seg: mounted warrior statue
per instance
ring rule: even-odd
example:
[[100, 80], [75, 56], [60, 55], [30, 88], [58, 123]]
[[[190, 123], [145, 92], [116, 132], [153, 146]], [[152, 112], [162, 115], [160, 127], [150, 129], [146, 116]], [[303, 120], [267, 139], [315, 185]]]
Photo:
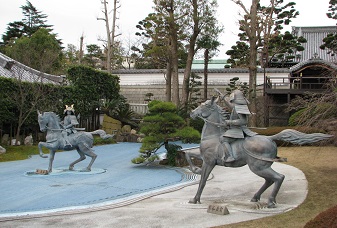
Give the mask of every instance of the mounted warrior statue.
[[250, 130], [247, 126], [248, 122], [248, 118], [251, 113], [248, 107], [249, 101], [245, 97], [242, 91], [238, 90], [234, 90], [229, 97], [222, 97], [226, 105], [231, 111], [230, 119], [225, 121], [230, 128], [223, 134], [223, 140], [222, 144], [226, 147], [228, 154], [224, 153], [223, 162], [234, 162], [235, 160], [232, 150], [231, 143], [238, 139], [242, 139], [246, 137], [257, 135], [257, 133]]
[[77, 132], [77, 130], [84, 130], [84, 128], [82, 129], [75, 129], [74, 125], [75, 126], [79, 124], [78, 122], [79, 116], [77, 118], [75, 115], [74, 105], [73, 104], [70, 106], [66, 105], [66, 109], [64, 111], [65, 116], [62, 124], [65, 130], [63, 131], [62, 132], [63, 137], [65, 142], [64, 147], [66, 149], [70, 149], [72, 146], [70, 142], [69, 141], [69, 135], [73, 134]]
[[97, 156], [92, 149], [94, 140], [93, 135], [97, 134], [103, 139], [108, 139], [113, 137], [113, 135], [108, 134], [103, 130], [96, 130], [92, 132], [85, 132], [83, 128], [75, 128], [74, 126], [78, 125], [78, 117], [75, 116], [75, 111], [73, 105], [67, 106], [64, 112], [66, 115], [61, 123], [59, 116], [53, 112], [47, 112], [41, 113], [37, 110], [38, 116], [38, 120], [41, 132], [47, 132], [46, 138], [46, 142], [39, 142], [38, 145], [39, 152], [41, 157], [46, 158], [47, 156], [42, 152], [42, 147], [48, 148], [50, 152], [49, 155], [49, 165], [48, 169], [46, 173], [52, 172], [52, 167], [55, 154], [56, 150], [72, 150], [76, 149], [80, 157], [69, 165], [69, 170], [74, 170], [74, 165], [84, 160], [87, 156], [91, 158], [91, 160], [87, 167], [80, 171], [90, 172], [93, 164]]
[[[214, 96], [211, 100], [207, 100], [191, 112], [190, 116], [193, 118], [199, 117], [205, 121], [202, 131], [200, 146], [200, 154], [197, 154], [185, 152], [186, 158], [190, 166], [191, 171], [202, 176], [201, 177], [196, 195], [188, 202], [193, 203], [200, 203], [200, 199], [207, 180], [211, 172], [216, 165], [228, 167], [240, 167], [248, 165], [251, 171], [257, 175], [265, 179], [265, 183], [261, 187], [254, 195], [251, 201], [255, 202], [259, 201], [262, 194], [268, 188], [274, 184], [273, 190], [268, 198], [268, 208], [276, 207], [276, 197], [281, 186], [285, 176], [275, 171], [271, 167], [274, 161], [286, 161], [286, 159], [277, 156], [277, 146], [274, 140], [279, 140], [300, 145], [308, 144], [331, 138], [332, 135], [317, 133], [307, 134], [291, 129], [284, 130], [277, 134], [269, 136], [260, 135], [249, 130], [247, 126], [248, 118], [251, 113], [248, 108], [248, 102], [241, 91], [235, 90], [227, 99], [218, 91], [231, 110], [231, 114], [229, 118], [223, 115], [223, 108], [217, 105], [218, 98]], [[198, 157], [204, 161], [201, 168], [193, 164], [191, 157]]]

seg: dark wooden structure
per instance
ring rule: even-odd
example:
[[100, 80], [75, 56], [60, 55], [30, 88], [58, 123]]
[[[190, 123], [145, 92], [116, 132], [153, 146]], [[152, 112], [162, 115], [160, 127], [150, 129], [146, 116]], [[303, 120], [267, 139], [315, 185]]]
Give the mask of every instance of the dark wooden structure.
[[264, 126], [277, 125], [287, 125], [289, 117], [293, 113], [287, 113], [284, 111], [286, 106], [290, 103], [291, 100], [297, 96], [300, 96], [308, 92], [323, 93], [327, 90], [327, 83], [336, 83], [337, 79], [337, 65], [333, 63], [315, 57], [313, 58], [302, 62], [290, 68], [290, 72], [287, 78], [279, 78], [265, 79], [266, 83], [264, 83], [264, 101], [265, 109]]

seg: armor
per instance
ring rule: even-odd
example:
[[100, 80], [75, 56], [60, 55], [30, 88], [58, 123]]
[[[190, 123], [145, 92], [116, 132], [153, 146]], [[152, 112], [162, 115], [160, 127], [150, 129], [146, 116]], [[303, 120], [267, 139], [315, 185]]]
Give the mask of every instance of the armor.
[[249, 129], [247, 126], [248, 121], [248, 117], [251, 113], [249, 110], [247, 105], [235, 105], [232, 110], [230, 117], [230, 118], [231, 119], [226, 121], [229, 126], [229, 128], [225, 133], [223, 136], [237, 139], [240, 138], [244, 138], [245, 135], [249, 136], [253, 136], [257, 134]]
[[63, 126], [65, 130], [62, 133], [63, 137], [65, 141], [65, 148], [71, 148], [72, 146], [70, 142], [69, 143], [69, 138], [68, 136], [77, 132], [77, 131], [74, 127], [74, 126], [79, 124], [74, 112], [75, 112], [73, 105], [70, 106], [66, 105], [66, 110], [65, 108], [64, 112], [66, 116], [64, 117]]
[[253, 136], [257, 134], [249, 129], [247, 126], [248, 122], [248, 116], [252, 114], [248, 107], [249, 101], [245, 97], [241, 90], [234, 90], [231, 94], [229, 98], [224, 98], [226, 105], [232, 110], [231, 112], [230, 119], [225, 121], [229, 125], [229, 129], [224, 133], [223, 138], [223, 144], [227, 149], [228, 152], [227, 159], [225, 153], [223, 159], [226, 162], [231, 162], [235, 161], [232, 152], [231, 143], [238, 139], [242, 139], [246, 136]]

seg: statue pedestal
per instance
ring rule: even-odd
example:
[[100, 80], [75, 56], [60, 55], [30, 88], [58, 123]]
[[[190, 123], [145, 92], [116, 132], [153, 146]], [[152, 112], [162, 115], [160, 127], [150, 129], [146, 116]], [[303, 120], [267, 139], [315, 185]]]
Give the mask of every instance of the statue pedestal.
[[[98, 168], [92, 168], [90, 172], [85, 171], [84, 172], [85, 168], [77, 168], [73, 170], [69, 170], [68, 168], [64, 167], [60, 167], [58, 168], [54, 168], [52, 172], [50, 173], [49, 174], [47, 170], [37, 169], [35, 170], [37, 171], [26, 171], [24, 175], [27, 176], [44, 176], [44, 177], [48, 175], [50, 176], [65, 175], [91, 175], [104, 173], [108, 170], [104, 169]], [[46, 173], [43, 171], [47, 171]]]

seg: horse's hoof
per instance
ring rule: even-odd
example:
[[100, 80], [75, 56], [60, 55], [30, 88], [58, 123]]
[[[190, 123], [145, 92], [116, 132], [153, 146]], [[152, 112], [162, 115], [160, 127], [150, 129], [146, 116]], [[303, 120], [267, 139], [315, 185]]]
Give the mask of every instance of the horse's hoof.
[[267, 207], [268, 208], [276, 208], [276, 204], [274, 203], [269, 203]]
[[83, 169], [79, 172], [91, 172], [91, 169], [89, 169], [85, 168], [87, 169]]
[[188, 203], [192, 204], [196, 204], [196, 201], [193, 199], [191, 199], [191, 201], [190, 199]]
[[69, 170], [72, 171], [74, 170], [74, 167], [69, 167]]
[[193, 204], [200, 204], [200, 201], [195, 199], [191, 199], [191, 201], [190, 199], [188, 203]]
[[256, 198], [252, 198], [251, 201], [252, 202], [259, 202], [260, 200]]

